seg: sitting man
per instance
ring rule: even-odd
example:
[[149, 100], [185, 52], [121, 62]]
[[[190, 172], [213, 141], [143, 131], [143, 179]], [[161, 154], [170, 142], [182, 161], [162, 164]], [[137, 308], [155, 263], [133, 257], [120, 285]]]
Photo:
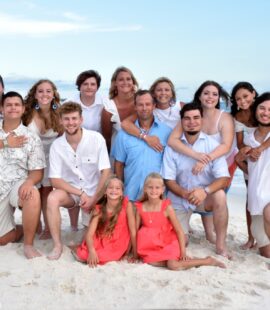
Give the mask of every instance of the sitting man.
[[263, 94], [256, 98], [254, 105], [255, 113], [255, 118], [259, 127], [256, 130], [245, 137], [244, 142], [246, 146], [237, 154], [236, 159], [237, 164], [244, 172], [248, 173], [248, 209], [251, 215], [251, 228], [252, 234], [256, 240], [260, 254], [265, 257], [270, 258], [270, 176], [270, 149], [269, 147], [263, 150], [256, 162], [251, 157], [253, 150], [258, 151], [264, 141], [270, 138], [270, 92]]
[[41, 181], [43, 176], [43, 170], [45, 166], [45, 156], [43, 150], [42, 144], [38, 136], [33, 133], [26, 127], [22, 125], [21, 118], [25, 109], [23, 98], [17, 92], [8, 92], [3, 97], [2, 107], [3, 119], [0, 123], [0, 219], [0, 244], [4, 245], [10, 242], [18, 241], [22, 236], [22, 231], [20, 226], [16, 226], [14, 220], [14, 207], [18, 207], [22, 208], [22, 221], [24, 237], [24, 253], [27, 258], [32, 258], [42, 255], [32, 246], [40, 215], [41, 205], [39, 193], [35, 185]]
[[[216, 253], [229, 258], [226, 246], [226, 236], [228, 220], [228, 212], [226, 202], [226, 196], [224, 191], [229, 179], [229, 175], [225, 157], [221, 157], [209, 163], [200, 174], [196, 175], [192, 174], [192, 168], [195, 163], [194, 159], [183, 154], [177, 153], [171, 147], [166, 147], [163, 162], [162, 171], [162, 175], [169, 190], [168, 195], [170, 199], [185, 233], [186, 237], [186, 242], [188, 242], [188, 235], [189, 221], [194, 209], [205, 211], [213, 211], [214, 226], [216, 234]], [[180, 112], [183, 131], [181, 139], [186, 145], [198, 152], [209, 153], [217, 147], [217, 142], [209, 136], [201, 132], [202, 124], [202, 108], [196, 104], [192, 103], [185, 105]], [[209, 210], [204, 210], [204, 206], [210, 206]]]
[[73, 102], [67, 102], [59, 108], [60, 120], [64, 130], [64, 134], [53, 142], [50, 151], [50, 169], [49, 176], [55, 190], [50, 193], [48, 197], [47, 208], [47, 215], [50, 230], [54, 244], [52, 252], [48, 255], [48, 259], [59, 259], [63, 250], [60, 231], [61, 227], [61, 223], [60, 206], [79, 211], [82, 207], [82, 217], [84, 226], [88, 226], [90, 218], [90, 209], [95, 206], [97, 200], [97, 196], [111, 172], [110, 167], [110, 163], [105, 141], [101, 134], [97, 132], [80, 128], [83, 122], [81, 105]]
[[141, 131], [140, 139], [134, 136], [132, 136], [122, 130], [117, 134], [112, 150], [112, 156], [115, 160], [114, 168], [117, 176], [124, 181], [125, 189], [125, 195], [127, 195], [132, 202], [139, 199], [142, 194], [142, 191], [145, 178], [152, 172], [160, 173], [163, 155], [164, 152], [158, 152], [151, 148], [145, 141], [148, 134], [157, 136], [164, 148], [165, 148], [171, 129], [166, 125], [155, 118], [153, 114], [155, 107], [154, 99], [148, 90], [139, 90], [135, 95], [135, 107], [138, 119], [135, 124]]

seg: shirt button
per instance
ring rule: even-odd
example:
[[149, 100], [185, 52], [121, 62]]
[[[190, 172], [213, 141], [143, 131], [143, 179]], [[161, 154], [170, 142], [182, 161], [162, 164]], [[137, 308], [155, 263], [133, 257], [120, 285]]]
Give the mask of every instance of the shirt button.
[[75, 168], [78, 168], [78, 166], [75, 166]]

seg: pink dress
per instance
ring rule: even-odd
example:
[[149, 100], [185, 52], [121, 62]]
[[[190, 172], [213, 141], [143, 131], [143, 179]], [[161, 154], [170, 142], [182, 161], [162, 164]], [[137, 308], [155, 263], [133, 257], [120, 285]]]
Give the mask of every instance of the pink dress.
[[137, 250], [138, 254], [142, 259], [144, 263], [148, 263], [161, 261], [174, 260], [179, 260], [180, 256], [180, 249], [178, 239], [174, 229], [171, 223], [168, 218], [164, 214], [167, 206], [171, 204], [170, 200], [164, 200], [161, 206], [161, 210], [157, 212], [149, 212], [143, 211], [143, 206], [141, 202], [135, 202], [137, 210], [141, 218], [142, 225], [138, 232], [137, 237]]
[[[104, 264], [110, 261], [117, 261], [121, 259], [121, 258], [126, 252], [128, 248], [130, 240], [130, 234], [128, 225], [128, 221], [126, 211], [128, 203], [128, 199], [126, 196], [123, 201], [122, 208], [120, 212], [112, 235], [110, 236], [94, 235], [94, 247], [96, 251], [97, 255], [99, 259], [99, 264]], [[77, 255], [82, 261], [87, 261], [89, 253], [87, 246], [85, 239], [77, 249]], [[98, 209], [101, 206], [97, 206]]]

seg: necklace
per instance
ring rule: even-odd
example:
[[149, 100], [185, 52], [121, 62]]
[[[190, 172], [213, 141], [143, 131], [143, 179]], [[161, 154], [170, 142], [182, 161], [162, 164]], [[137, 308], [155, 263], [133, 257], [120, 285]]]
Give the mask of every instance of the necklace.
[[152, 222], [151, 212], [148, 212], [149, 222], [151, 225], [153, 221]]

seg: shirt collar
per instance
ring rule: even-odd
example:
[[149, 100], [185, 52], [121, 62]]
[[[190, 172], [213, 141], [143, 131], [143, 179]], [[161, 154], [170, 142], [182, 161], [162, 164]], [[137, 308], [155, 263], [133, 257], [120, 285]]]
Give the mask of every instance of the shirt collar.
[[[21, 134], [25, 127], [22, 123], [22, 121], [17, 128], [11, 131], [14, 132], [17, 136]], [[5, 120], [1, 120], [0, 123], [0, 131], [1, 129], [4, 133], [3, 125], [3, 121]]]
[[[198, 138], [197, 139], [194, 143], [195, 143], [199, 140], [205, 140], [206, 138], [206, 134], [201, 131]], [[183, 133], [180, 139], [183, 143], [187, 144], [191, 144], [187, 141], [185, 134]]]
[[[151, 130], [152, 127], [158, 127], [161, 123], [154, 115], [154, 121], [149, 130]], [[135, 122], [135, 125], [140, 128], [141, 128], [139, 124], [138, 118]]]

